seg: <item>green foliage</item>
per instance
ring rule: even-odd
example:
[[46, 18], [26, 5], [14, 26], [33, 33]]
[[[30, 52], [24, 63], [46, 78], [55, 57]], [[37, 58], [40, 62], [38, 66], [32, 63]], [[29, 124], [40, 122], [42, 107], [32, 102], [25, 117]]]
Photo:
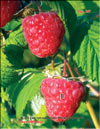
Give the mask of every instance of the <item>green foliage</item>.
[[[79, 27], [75, 33], [74, 37], [72, 37], [72, 40], [74, 39], [74, 41], [72, 41], [71, 40], [72, 52], [74, 56], [75, 57], [73, 57], [76, 62], [77, 63], [79, 67], [81, 67], [84, 72], [90, 79], [95, 80], [99, 83], [99, 32], [98, 27], [99, 29], [99, 23], [95, 21], [94, 21], [92, 25], [91, 24], [89, 31], [88, 29], [87, 33], [85, 27], [83, 31], [82, 27], [83, 29], [82, 24], [80, 29]], [[79, 35], [80, 31], [81, 33], [80, 38]], [[86, 35], [83, 34], [85, 33]], [[73, 49], [74, 47], [74, 51]]]
[[24, 70], [26, 71], [23, 75], [21, 79], [22, 80], [20, 80], [16, 83], [14, 83], [9, 87], [7, 92], [9, 93], [9, 97], [14, 105], [16, 105], [16, 112], [18, 117], [21, 117], [24, 109], [25, 109], [27, 102], [32, 100], [35, 95], [36, 95], [40, 88], [42, 79], [44, 78], [43, 73], [42, 73], [39, 71], [34, 69], [30, 70], [32, 69], [26, 69], [28, 70]]
[[4, 27], [4, 30], [8, 30], [6, 31], [10, 30], [14, 30], [18, 28], [21, 24], [21, 19], [12, 19], [11, 21], [7, 23]]
[[1, 110], [1, 115], [2, 113], [1, 118], [1, 126], [6, 127], [4, 128], [8, 128], [10, 124], [10, 120], [8, 115], [6, 107], [5, 108], [4, 104], [0, 104]]
[[26, 105], [29, 100], [32, 100], [35, 95], [36, 95], [40, 88], [41, 84], [41, 82], [44, 77], [42, 73], [35, 73], [37, 74], [33, 74], [31, 77], [31, 78], [28, 83], [24, 84], [24, 86], [22, 90], [20, 92], [16, 102], [16, 115], [20, 117], [21, 117], [21, 116]]
[[23, 55], [24, 49], [23, 49], [20, 47], [13, 44], [10, 44], [4, 47], [4, 51], [7, 57], [7, 60], [17, 69], [24, 67], [21, 65], [23, 65], [22, 62]]
[[7, 88], [7, 93], [9, 94], [9, 98], [12, 104], [15, 106], [17, 98], [21, 90], [24, 86], [25, 83], [29, 81], [28, 80], [32, 75], [34, 72], [37, 72], [37, 70], [29, 68], [25, 69], [24, 68], [24, 72], [23, 75], [19, 81], [17, 82], [12, 83], [10, 86], [10, 87]]
[[77, 16], [82, 16], [83, 14], [79, 12], [79, 10], [83, 11], [85, 9], [85, 5], [84, 5], [83, 1], [76, 1], [78, 2], [74, 1], [66, 0], [67, 1], [72, 5], [76, 12]]
[[3, 51], [1, 49], [1, 86], [6, 87], [13, 82], [17, 81], [20, 77], [19, 75], [18, 77], [18, 72], [17, 72], [15, 67], [11, 64], [7, 58], [7, 57]]
[[22, 26], [19, 26], [21, 27], [18, 27], [18, 29], [9, 34], [9, 36], [6, 40], [5, 42], [7, 44], [5, 45], [12, 44], [22, 47], [26, 47], [27, 45], [26, 40], [25, 42], [24, 34], [22, 30]]
[[[86, 13], [85, 11], [88, 10], [92, 11], [89, 13], [98, 13], [99, 11], [99, 1], [94, 1], [96, 0], [90, 1], [83, 0], [79, 1], [76, 1], [78, 2], [74, 1], [66, 0], [67, 1], [72, 5], [76, 12], [77, 16], [81, 16]], [[84, 13], [80, 13], [79, 10], [83, 11], [85, 12]]]

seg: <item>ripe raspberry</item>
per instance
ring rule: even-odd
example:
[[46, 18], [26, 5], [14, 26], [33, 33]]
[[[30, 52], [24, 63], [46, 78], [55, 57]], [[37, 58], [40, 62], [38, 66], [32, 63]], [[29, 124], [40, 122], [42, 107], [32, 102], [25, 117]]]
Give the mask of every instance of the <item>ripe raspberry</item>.
[[[62, 122], [69, 119], [69, 118], [73, 116], [74, 112], [75, 113], [79, 106], [83, 96], [84, 96], [84, 89], [83, 85], [79, 82], [72, 81], [68, 81], [64, 79], [57, 79], [47, 78], [43, 80], [42, 83], [41, 91], [43, 95], [46, 102], [46, 105], [48, 116], [51, 117], [52, 120], [58, 122]], [[55, 118], [57, 119], [54, 119]]]
[[64, 26], [62, 22], [58, 16], [55, 12], [42, 12], [39, 14], [37, 14], [33, 16], [27, 16], [24, 20], [23, 18], [22, 26], [23, 24], [23, 29], [26, 41], [28, 42], [29, 47], [34, 55], [35, 55], [41, 58], [47, 57], [52, 55], [56, 52], [60, 45], [63, 39], [63, 38], [65, 31]]
[[0, 22], [0, 27], [2, 27], [6, 25], [6, 23], [10, 21], [14, 13], [16, 13], [16, 12], [20, 6], [20, 4], [18, 0], [11, 0], [13, 1], [9, 0], [1, 0], [1, 11], [0, 15], [1, 13], [0, 17], [1, 23]]

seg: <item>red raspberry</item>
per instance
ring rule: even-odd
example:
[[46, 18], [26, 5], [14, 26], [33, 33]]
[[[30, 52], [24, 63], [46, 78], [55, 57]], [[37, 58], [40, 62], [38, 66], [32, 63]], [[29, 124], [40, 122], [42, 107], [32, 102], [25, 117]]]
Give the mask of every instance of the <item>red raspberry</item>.
[[[69, 118], [73, 116], [73, 115], [76, 111], [77, 110], [84, 95], [84, 89], [83, 85], [79, 82], [72, 81], [68, 81], [64, 79], [57, 79], [47, 78], [43, 80], [42, 83], [41, 91], [43, 95], [46, 102], [46, 105], [48, 116], [51, 117], [52, 120], [58, 122], [62, 122], [69, 119]], [[57, 119], [54, 119], [55, 118]]]
[[16, 13], [16, 12], [20, 6], [20, 4], [18, 0], [2, 0], [0, 1], [1, 7], [0, 20], [1, 20], [0, 27], [2, 27], [6, 25], [6, 23], [8, 23], [11, 19], [14, 13]]
[[27, 16], [24, 20], [23, 18], [22, 26], [23, 24], [23, 29], [26, 41], [28, 42], [29, 47], [34, 55], [35, 55], [41, 58], [47, 57], [52, 55], [56, 52], [60, 45], [63, 39], [65, 31], [64, 26], [62, 22], [58, 16], [55, 12], [42, 12], [33, 16]]

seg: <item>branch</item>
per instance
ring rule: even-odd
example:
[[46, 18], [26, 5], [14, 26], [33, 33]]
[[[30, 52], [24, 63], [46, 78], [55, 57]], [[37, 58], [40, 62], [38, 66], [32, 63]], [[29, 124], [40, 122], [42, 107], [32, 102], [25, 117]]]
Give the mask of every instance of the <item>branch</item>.
[[97, 129], [99, 129], [100, 127], [99, 122], [97, 118], [93, 108], [90, 102], [88, 101], [86, 101], [86, 105], [90, 114], [91, 117], [96, 128]]
[[[89, 84], [85, 85], [97, 96], [100, 97], [100, 93]], [[78, 76], [80, 76], [80, 74], [77, 68], [74, 68], [75, 71]], [[81, 78], [78, 79], [83, 82], [85, 81], [85, 79]]]
[[[70, 73], [72, 77], [75, 77], [69, 64], [68, 61], [66, 63]], [[73, 80], [75, 80], [74, 78]]]
[[64, 68], [63, 73], [63, 77], [68, 77], [68, 74], [66, 74], [66, 65], [67, 61], [66, 57], [66, 53], [64, 51]]
[[51, 61], [51, 66], [53, 70], [54, 68], [54, 60], [58, 53], [57, 51], [52, 58]]

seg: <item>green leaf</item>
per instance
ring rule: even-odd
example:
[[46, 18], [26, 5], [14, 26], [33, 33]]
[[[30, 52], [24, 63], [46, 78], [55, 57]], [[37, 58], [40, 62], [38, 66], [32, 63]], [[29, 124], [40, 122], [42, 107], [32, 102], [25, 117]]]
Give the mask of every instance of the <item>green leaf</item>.
[[100, 9], [100, 2], [98, 1], [93, 0], [93, 1]]
[[81, 32], [83, 33], [84, 32], [80, 31], [77, 30], [76, 34], [73, 36], [75, 36], [72, 41], [71, 46], [75, 49], [74, 52], [72, 52], [74, 56], [73, 57], [74, 61], [75, 60], [79, 67], [81, 67], [83, 71], [90, 79], [95, 80], [99, 83], [99, 41], [100, 43], [99, 38], [99, 22], [94, 21], [92, 25], [91, 24], [90, 28], [85, 36], [82, 36], [84, 37], [78, 35]]
[[75, 128], [73, 129], [83, 127], [87, 128], [90, 126], [86, 124], [89, 123], [90, 125], [90, 119], [89, 112], [88, 111], [85, 103], [81, 103], [80, 107], [79, 108], [72, 118], [71, 118], [67, 121], [66, 122], [69, 128]]
[[18, 72], [17, 72], [15, 67], [11, 64], [7, 58], [7, 57], [3, 51], [1, 49], [1, 68], [0, 66], [1, 70], [1, 86], [6, 87], [10, 84], [16, 81], [21, 77], [19, 75], [18, 77]]
[[1, 106], [1, 115], [2, 113], [1, 118], [1, 126], [8, 128], [10, 124], [10, 120], [5, 106], [4, 104], [0, 104]]
[[40, 88], [42, 79], [44, 78], [43, 73], [35, 73], [37, 74], [33, 74], [28, 81], [29, 82], [24, 83], [24, 85], [19, 94], [17, 98], [16, 105], [16, 115], [19, 117], [21, 117], [23, 113], [23, 109], [24, 110], [27, 103], [27, 102], [32, 100], [33, 98], [38, 92]]
[[76, 25], [76, 20], [77, 20], [75, 12], [73, 8], [68, 2], [64, 1], [50, 1], [45, 3], [54, 11], [57, 12], [57, 13], [62, 20], [66, 28], [66, 35], [67, 39], [70, 37], [74, 30]]
[[84, 3], [82, 2], [84, 1], [73, 1], [67, 0], [72, 6], [75, 10], [78, 17], [79, 16], [83, 15], [83, 13], [80, 13], [79, 10], [84, 11], [85, 7]]
[[28, 81], [31, 76], [35, 73], [39, 71], [35, 70], [37, 69], [27, 68], [23, 70], [25, 71], [24, 72], [23, 75], [20, 80], [11, 84], [7, 89], [7, 93], [9, 94], [9, 98], [13, 105], [15, 106], [17, 98], [20, 92], [24, 86]]
[[25, 42], [24, 34], [22, 30], [22, 26], [20, 26], [17, 30], [10, 33], [8, 38], [6, 39], [5, 44], [8, 45], [8, 44], [12, 44], [22, 47], [26, 47], [27, 45], [26, 40]]
[[23, 116], [28, 116], [28, 115], [32, 116], [33, 114], [33, 112], [31, 107], [31, 103], [32, 102], [28, 101], [23, 112]]
[[86, 1], [83, 0], [84, 6], [85, 4], [85, 9], [87, 10], [91, 10], [91, 13], [99, 13], [99, 8], [95, 2], [93, 1], [88, 1], [84, 0]]
[[12, 19], [11, 21], [7, 23], [4, 27], [4, 29], [8, 31], [9, 30], [14, 30], [19, 26], [21, 25], [21, 19]]
[[13, 44], [8, 44], [10, 45], [5, 46], [4, 51], [7, 57], [7, 58], [12, 65], [17, 69], [22, 68], [22, 62], [24, 49], [20, 48], [20, 47]]
[[[67, 0], [73, 7], [75, 9], [77, 16], [80, 16], [87, 13], [85, 12], [86, 10], [90, 10], [91, 12], [89, 13], [98, 13], [99, 11], [99, 1], [94, 1], [96, 0], [90, 1], [83, 0], [79, 1], [73, 1]], [[79, 12], [81, 11], [84, 11], [83, 13]]]

